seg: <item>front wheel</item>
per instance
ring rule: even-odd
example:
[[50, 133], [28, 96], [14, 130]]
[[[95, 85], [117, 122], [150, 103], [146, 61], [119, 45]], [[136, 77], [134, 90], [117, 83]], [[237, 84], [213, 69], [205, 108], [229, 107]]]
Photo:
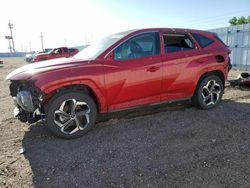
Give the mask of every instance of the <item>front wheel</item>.
[[198, 85], [194, 95], [192, 98], [192, 101], [195, 106], [196, 107], [200, 109], [210, 109], [215, 107], [221, 100], [223, 95], [223, 91], [224, 87], [222, 82], [220, 78], [218, 76], [214, 75], [210, 75], [210, 76], [205, 77]]
[[46, 109], [46, 123], [49, 129], [57, 136], [62, 138], [71, 139], [79, 137], [87, 133], [94, 125], [97, 115], [97, 110], [96, 105], [92, 98], [88, 95], [84, 93], [75, 91], [64, 91], [57, 94], [50, 100], [48, 105]]

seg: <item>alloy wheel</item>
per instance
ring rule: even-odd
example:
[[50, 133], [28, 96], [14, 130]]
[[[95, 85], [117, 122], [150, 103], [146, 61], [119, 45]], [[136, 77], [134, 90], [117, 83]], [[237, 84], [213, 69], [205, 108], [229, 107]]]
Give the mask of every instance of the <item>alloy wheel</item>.
[[69, 99], [67, 100], [62, 102], [59, 108], [59, 109], [54, 112], [54, 121], [56, 125], [60, 127], [61, 132], [65, 134], [71, 134], [69, 135], [76, 133], [77, 131], [84, 130], [90, 122], [90, 108], [88, 104], [86, 102], [78, 101], [74, 99]]
[[207, 106], [214, 105], [219, 101], [221, 92], [222, 91], [221, 88], [220, 84], [218, 83], [214, 80], [209, 80], [206, 85], [202, 88], [201, 95], [202, 95], [203, 103]]

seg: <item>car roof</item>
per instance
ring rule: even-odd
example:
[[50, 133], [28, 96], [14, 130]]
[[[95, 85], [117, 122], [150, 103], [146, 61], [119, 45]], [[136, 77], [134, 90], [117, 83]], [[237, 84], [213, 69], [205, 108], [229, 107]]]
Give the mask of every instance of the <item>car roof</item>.
[[199, 33], [203, 34], [201, 33], [208, 34], [215, 34], [212, 32], [201, 30], [195, 29], [179, 28], [141, 28], [143, 29], [139, 29], [129, 30], [132, 32], [129, 34], [136, 33], [145, 32], [156, 31], [160, 31], [173, 32], [180, 33], [178, 32], [191, 33]]

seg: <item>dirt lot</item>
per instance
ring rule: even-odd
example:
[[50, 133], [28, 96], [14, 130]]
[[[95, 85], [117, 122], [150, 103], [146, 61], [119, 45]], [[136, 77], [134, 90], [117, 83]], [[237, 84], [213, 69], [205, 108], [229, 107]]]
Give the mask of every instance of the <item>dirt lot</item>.
[[[0, 66], [0, 171], [0, 187], [126, 187], [250, 187], [250, 90], [242, 88], [226, 88], [223, 102], [215, 109], [207, 111], [198, 110], [188, 104], [182, 105], [166, 105], [159, 107], [127, 112], [122, 114], [117, 113], [97, 124], [95, 129], [85, 136], [75, 140], [64, 140], [56, 138], [48, 132], [45, 126], [40, 123], [32, 126], [22, 123], [12, 117], [13, 104], [8, 89], [8, 84], [5, 77], [10, 71], [24, 64], [22, 59], [4, 59], [4, 65]], [[235, 77], [240, 72], [232, 71], [229, 77]], [[26, 150], [23, 154], [18, 153], [22, 147]]]

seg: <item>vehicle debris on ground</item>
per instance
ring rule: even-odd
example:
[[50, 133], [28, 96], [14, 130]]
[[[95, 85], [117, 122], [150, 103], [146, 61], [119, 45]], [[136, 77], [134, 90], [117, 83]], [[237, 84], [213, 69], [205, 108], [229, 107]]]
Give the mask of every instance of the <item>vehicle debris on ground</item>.
[[237, 78], [238, 79], [233, 80], [229, 80], [230, 85], [233, 86], [243, 86], [250, 87], [250, 74], [246, 72], [244, 72], [240, 74]]

